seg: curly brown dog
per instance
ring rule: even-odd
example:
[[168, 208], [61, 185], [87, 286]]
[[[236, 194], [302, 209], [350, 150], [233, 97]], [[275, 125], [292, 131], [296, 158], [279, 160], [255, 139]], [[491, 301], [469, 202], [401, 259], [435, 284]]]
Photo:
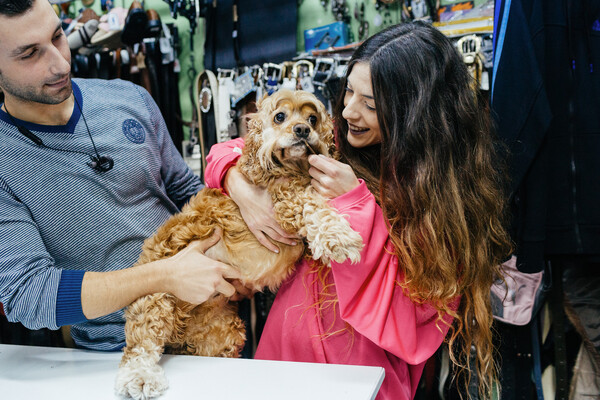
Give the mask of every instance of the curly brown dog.
[[[218, 189], [204, 189], [191, 199], [179, 214], [173, 216], [145, 243], [138, 264], [145, 263], [172, 256], [187, 246], [190, 242], [210, 237], [217, 227], [222, 230], [222, 239], [206, 252], [207, 256], [239, 268], [244, 285], [260, 290], [266, 287], [274, 291], [293, 270], [295, 262], [305, 253], [327, 265], [333, 260], [340, 262], [347, 260], [359, 262], [362, 239], [310, 184], [308, 154], [334, 155], [334, 146], [331, 121], [323, 105], [311, 93], [299, 91], [280, 91], [259, 101], [257, 105], [258, 110], [249, 121], [245, 146], [238, 164], [240, 170], [249, 181], [267, 188], [272, 197], [277, 220], [288, 233], [296, 233], [305, 238], [307, 246], [288, 246], [277, 242], [280, 253], [271, 252], [260, 244], [245, 224], [235, 203]], [[164, 373], [158, 362], [163, 352], [236, 358], [245, 341], [245, 328], [237, 313], [237, 307], [221, 294], [197, 306], [183, 301], [167, 293], [156, 293], [137, 300], [126, 309], [126, 343], [116, 382], [116, 390], [118, 394], [140, 399], [159, 396], [168, 386]]]

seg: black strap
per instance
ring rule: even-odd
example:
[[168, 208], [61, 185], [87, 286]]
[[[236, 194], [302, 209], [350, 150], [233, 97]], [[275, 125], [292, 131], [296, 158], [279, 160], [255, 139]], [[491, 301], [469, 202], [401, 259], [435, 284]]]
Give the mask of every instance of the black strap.
[[565, 319], [563, 299], [562, 278], [562, 266], [560, 262], [556, 262], [552, 263], [548, 260], [548, 267], [551, 272], [552, 278], [552, 287], [549, 300], [553, 319], [554, 348], [555, 354], [556, 393], [556, 399], [568, 399], [568, 385], [567, 359], [565, 329]]
[[539, 324], [538, 322], [540, 313], [536, 314], [538, 315], [534, 315], [530, 323], [532, 346], [533, 368], [533, 377], [537, 399], [538, 400], [544, 400], [542, 381], [541, 361], [540, 346], [540, 339]]
[[240, 35], [239, 26], [239, 14], [238, 16], [239, 8], [239, 0], [234, 0], [232, 8], [233, 26], [232, 35], [233, 43], [233, 47], [235, 62], [237, 67], [242, 67], [243, 63], [241, 59], [240, 48], [240, 42], [239, 33]]

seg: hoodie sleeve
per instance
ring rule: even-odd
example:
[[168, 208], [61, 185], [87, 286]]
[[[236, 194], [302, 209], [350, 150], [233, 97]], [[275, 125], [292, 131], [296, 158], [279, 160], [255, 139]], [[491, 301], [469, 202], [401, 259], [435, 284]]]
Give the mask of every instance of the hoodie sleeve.
[[[419, 364], [431, 357], [440, 346], [448, 330], [448, 325], [440, 321], [436, 325], [437, 311], [428, 304], [414, 304], [397, 283], [403, 279], [403, 273], [398, 263], [388, 232], [385, 218], [373, 195], [368, 190], [365, 183], [361, 182], [358, 187], [347, 193], [332, 200], [332, 205], [347, 217], [353, 229], [361, 234], [364, 244], [360, 263], [352, 265], [350, 261], [339, 263], [332, 262], [332, 271], [339, 300], [341, 317], [360, 333], [368, 338], [379, 346], [411, 364]], [[452, 318], [448, 315], [443, 319], [448, 324], [452, 322]], [[456, 308], [458, 304], [457, 298], [452, 306]]]
[[238, 138], [225, 142], [216, 144], [212, 146], [207, 157], [207, 166], [205, 174], [205, 181], [207, 186], [211, 188], [219, 188], [223, 189], [223, 182], [226, 174], [229, 169], [236, 164], [242, 153], [242, 150], [244, 146], [244, 138]]

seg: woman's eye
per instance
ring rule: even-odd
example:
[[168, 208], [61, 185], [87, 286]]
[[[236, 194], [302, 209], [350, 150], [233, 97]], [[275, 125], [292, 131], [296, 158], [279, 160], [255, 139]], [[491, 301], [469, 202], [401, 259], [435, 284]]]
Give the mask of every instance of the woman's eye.
[[316, 126], [317, 121], [317, 117], [313, 115], [311, 115], [308, 119], [308, 121], [313, 127]]
[[285, 114], [283, 113], [277, 113], [275, 116], [275, 122], [280, 123], [284, 122], [285, 118]]

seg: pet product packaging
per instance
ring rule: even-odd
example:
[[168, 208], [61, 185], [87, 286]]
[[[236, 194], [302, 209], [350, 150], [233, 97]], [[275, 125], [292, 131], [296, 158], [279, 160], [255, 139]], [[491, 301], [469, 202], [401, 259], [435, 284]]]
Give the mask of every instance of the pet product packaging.
[[326, 49], [330, 47], [336, 47], [343, 46], [348, 44], [348, 25], [342, 21], [310, 29], [304, 31], [305, 47], [305, 51], [309, 51], [321, 49]]

